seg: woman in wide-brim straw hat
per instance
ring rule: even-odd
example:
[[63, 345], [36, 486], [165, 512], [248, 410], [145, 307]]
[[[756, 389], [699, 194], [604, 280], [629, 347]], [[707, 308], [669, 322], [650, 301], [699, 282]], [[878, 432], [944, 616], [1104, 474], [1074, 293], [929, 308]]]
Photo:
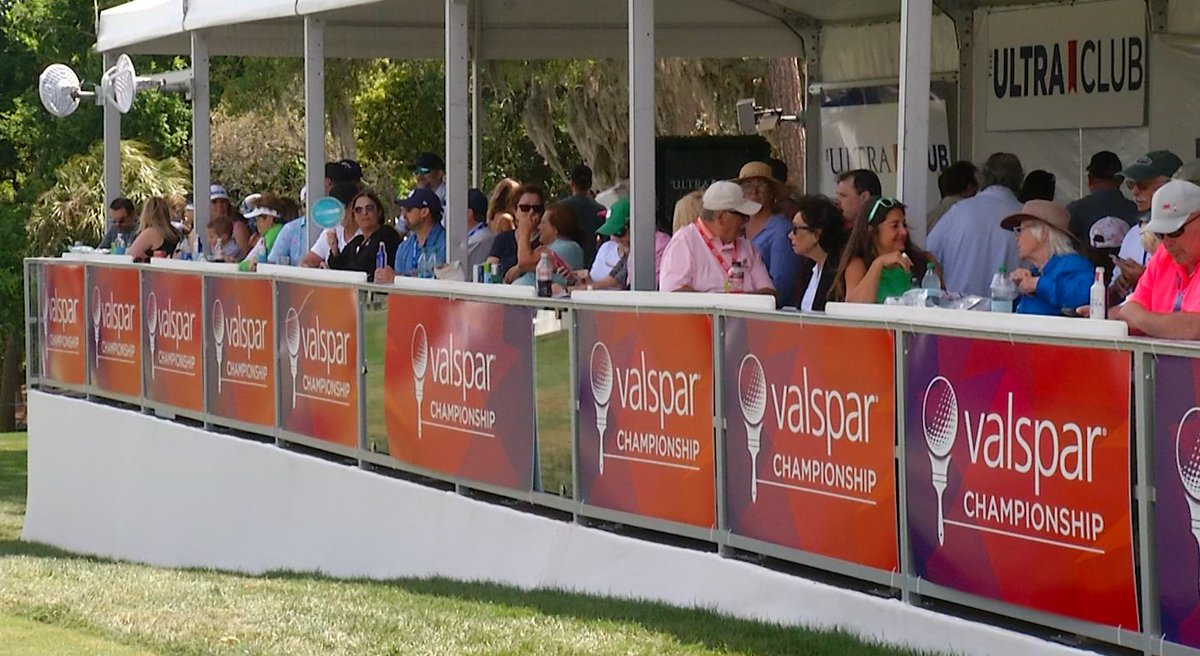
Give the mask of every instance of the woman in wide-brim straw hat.
[[1015, 233], [1020, 260], [1033, 266], [1015, 270], [1009, 275], [1021, 294], [1016, 307], [1018, 313], [1062, 316], [1066, 310], [1088, 305], [1094, 270], [1090, 261], [1079, 253], [1078, 243], [1069, 231], [1070, 214], [1065, 207], [1052, 201], [1032, 200], [1024, 204], [1021, 211], [1002, 220], [1002, 227]]
[[742, 186], [745, 197], [761, 204], [762, 208], [746, 223], [746, 233], [767, 269], [777, 292], [777, 306], [795, 306], [799, 300], [796, 296], [797, 281], [800, 271], [800, 258], [793, 252], [790, 240], [791, 219], [779, 212], [779, 203], [788, 196], [789, 187], [773, 177], [770, 165], [765, 162], [753, 161], [743, 166], [735, 182]]

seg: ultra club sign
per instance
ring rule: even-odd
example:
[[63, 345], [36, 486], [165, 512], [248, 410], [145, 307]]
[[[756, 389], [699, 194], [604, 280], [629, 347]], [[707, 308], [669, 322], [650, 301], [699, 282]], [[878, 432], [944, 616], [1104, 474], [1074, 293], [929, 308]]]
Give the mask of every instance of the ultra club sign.
[[[725, 371], [726, 441], [726, 492], [732, 533], [885, 571], [898, 571], [898, 536], [896, 525], [893, 337], [890, 331], [727, 318], [724, 350], [728, 362], [740, 364]], [[872, 536], [868, 539], [850, 539], [846, 536]]]
[[589, 504], [707, 528], [715, 525], [715, 487], [714, 483], [712, 319], [704, 315], [669, 315], [582, 311], [578, 312], [578, 361], [580, 477], [582, 498]]
[[915, 334], [909, 346], [908, 405], [906, 451], [909, 525], [918, 576], [962, 591], [1043, 611], [1136, 631], [1139, 626], [1133, 559], [1130, 497], [1129, 354], [1115, 351]]

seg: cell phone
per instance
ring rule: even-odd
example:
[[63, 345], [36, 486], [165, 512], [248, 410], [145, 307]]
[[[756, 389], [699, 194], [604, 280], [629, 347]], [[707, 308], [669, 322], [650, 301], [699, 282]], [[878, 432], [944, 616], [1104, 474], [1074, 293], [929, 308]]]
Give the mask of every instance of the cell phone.
[[1070, 307], [1065, 307], [1060, 309], [1064, 316], [1073, 318], [1082, 316], [1075, 310], [1077, 309]]

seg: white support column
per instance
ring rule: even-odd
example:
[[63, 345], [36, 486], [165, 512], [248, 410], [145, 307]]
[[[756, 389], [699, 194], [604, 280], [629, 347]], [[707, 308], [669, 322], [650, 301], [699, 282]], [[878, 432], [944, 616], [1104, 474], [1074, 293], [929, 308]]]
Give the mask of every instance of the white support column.
[[[324, 41], [324, 21], [307, 15], [304, 19], [305, 137], [306, 172], [305, 178], [308, 189], [308, 200], [310, 206], [324, 196], [325, 132], [325, 93], [324, 74], [325, 64]], [[320, 234], [320, 227], [310, 219], [306, 223], [308, 243], [312, 244]]]
[[656, 198], [655, 129], [655, 87], [654, 0], [628, 0], [629, 94], [630, 192], [632, 229], [630, 258], [631, 288], [640, 291], [652, 291], [656, 289], [654, 244], [656, 224], [655, 202]]
[[974, 161], [975, 68], [974, 64], [975, 48], [974, 9], [968, 6], [957, 10], [951, 16], [955, 23], [959, 52], [959, 69], [957, 113], [958, 120], [956, 160]]
[[480, 110], [480, 80], [479, 76], [480, 44], [482, 25], [482, 2], [472, 2], [471, 11], [472, 18], [471, 33], [470, 64], [470, 92], [471, 174], [472, 187], [482, 189], [482, 138]]
[[[104, 101], [103, 106], [103, 171], [105, 211], [114, 198], [121, 197], [121, 163], [120, 150], [121, 128], [121, 114], [115, 107]], [[118, 52], [106, 52], [103, 56], [103, 64], [105, 71], [116, 63]]]
[[193, 81], [192, 88], [193, 176], [194, 232], [199, 236], [202, 243], [207, 240], [206, 230], [210, 217], [209, 188], [211, 183], [211, 124], [209, 46], [206, 35], [195, 30], [191, 35], [191, 62]]
[[813, 27], [802, 31], [804, 48], [803, 55], [804, 69], [803, 90], [803, 121], [805, 156], [805, 166], [804, 191], [808, 194], [825, 194], [833, 197], [835, 189], [822, 189], [821, 184], [823, 160], [821, 150], [821, 95], [810, 92], [813, 85], [821, 80], [820, 61], [820, 43], [821, 33], [819, 27]]
[[445, 102], [446, 164], [446, 182], [447, 194], [443, 220], [446, 236], [448, 261], [459, 260], [465, 266], [465, 253], [460, 247], [459, 241], [465, 230], [469, 170], [468, 159], [470, 145], [468, 111], [469, 103], [468, 67], [470, 36], [468, 28], [469, 0], [446, 0]]
[[899, 116], [898, 124], [899, 140], [899, 162], [897, 184], [898, 195], [907, 206], [906, 219], [914, 241], [923, 246], [925, 242], [928, 180], [927, 154], [929, 147], [929, 103], [931, 66], [932, 0], [907, 0], [902, 3]]

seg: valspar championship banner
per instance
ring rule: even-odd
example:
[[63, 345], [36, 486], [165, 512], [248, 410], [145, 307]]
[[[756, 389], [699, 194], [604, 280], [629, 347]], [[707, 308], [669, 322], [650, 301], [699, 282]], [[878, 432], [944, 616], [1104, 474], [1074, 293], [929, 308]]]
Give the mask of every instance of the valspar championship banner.
[[142, 373], [141, 352], [142, 330], [140, 303], [140, 270], [130, 267], [111, 267], [90, 265], [88, 269], [90, 286], [89, 319], [89, 335], [92, 351], [89, 361], [92, 387], [100, 393], [107, 392], [128, 397], [140, 397], [142, 393]]
[[243, 275], [236, 277], [207, 276], [205, 299], [207, 310], [204, 330], [209, 346], [206, 374], [210, 414], [233, 421], [271, 429], [276, 426], [276, 392], [275, 329], [272, 285], [270, 280]]
[[533, 490], [535, 423], [532, 308], [438, 298], [392, 294], [388, 299], [385, 381], [385, 414], [390, 455], [397, 460], [448, 474], [517, 490]]
[[1028, 608], [1133, 631], [1140, 630], [1133, 560], [1130, 485], [1130, 354], [1118, 351], [915, 334], [909, 343], [906, 436], [908, 519], [916, 575], [931, 582]]
[[987, 80], [983, 82], [987, 97], [987, 129], [992, 131], [1141, 126], [1144, 122], [1145, 93], [1149, 74], [1149, 50], [1146, 34], [1145, 3], [1138, 0], [1112, 0], [1108, 2], [1065, 4], [1014, 11], [1000, 10], [989, 13], [986, 24]]
[[1159, 356], [1156, 363], [1154, 399], [1154, 426], [1155, 497], [1154, 546], [1156, 557], [1161, 629], [1167, 640], [1200, 649], [1200, 359]]
[[706, 528], [715, 526], [715, 472], [714, 468], [712, 322], [709, 316], [579, 310], [577, 314], [578, 410], [578, 455], [582, 501], [593, 505]]
[[146, 394], [149, 399], [181, 409], [200, 413], [204, 410], [203, 344], [201, 323], [203, 299], [203, 280], [201, 275], [150, 269], [143, 271], [143, 321], [144, 375], [147, 382]]
[[[826, 107], [821, 108], [821, 145], [822, 149], [821, 192], [833, 196], [839, 174], [856, 169], [869, 169], [880, 177], [884, 196], [897, 196], [897, 175], [899, 159], [897, 131], [898, 127], [898, 103], [880, 103]], [[939, 99], [930, 100], [929, 121], [929, 151], [927, 161], [930, 173], [929, 182], [928, 207], [935, 207], [940, 199], [937, 184], [938, 173], [952, 163], [950, 151], [945, 102]]]
[[726, 416], [726, 488], [730, 527], [735, 534], [887, 571], [898, 571], [895, 468], [895, 411], [893, 335], [888, 330], [796, 324], [730, 317], [726, 322], [725, 412]]
[[42, 379], [61, 384], [81, 386], [86, 384], [88, 367], [87, 350], [87, 315], [85, 285], [85, 270], [83, 265], [44, 264], [42, 268], [41, 300], [40, 309], [42, 314], [39, 339]]
[[359, 438], [359, 405], [358, 336], [358, 291], [349, 287], [330, 287], [279, 281], [277, 285], [277, 300], [280, 379], [280, 402], [282, 410], [282, 427], [287, 431], [349, 447], [357, 447]]

